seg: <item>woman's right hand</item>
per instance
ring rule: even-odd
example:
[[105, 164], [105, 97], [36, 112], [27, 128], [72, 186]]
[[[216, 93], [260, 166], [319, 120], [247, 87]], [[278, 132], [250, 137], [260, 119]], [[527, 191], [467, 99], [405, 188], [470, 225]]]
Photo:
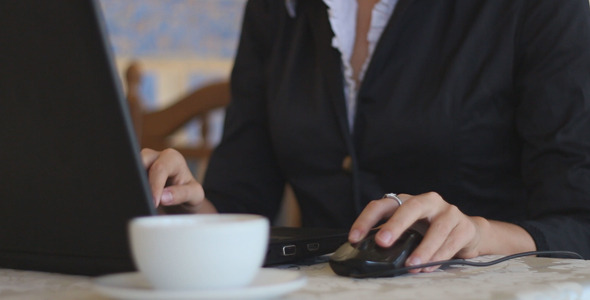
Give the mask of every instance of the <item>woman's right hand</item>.
[[180, 208], [182, 212], [201, 213], [215, 213], [216, 209], [205, 197], [203, 189], [201, 185], [193, 176], [183, 156], [177, 151], [173, 149], [168, 149], [161, 151], [157, 151], [145, 148], [141, 152], [142, 161], [148, 173], [148, 178], [154, 202], [155, 207], [171, 207]]

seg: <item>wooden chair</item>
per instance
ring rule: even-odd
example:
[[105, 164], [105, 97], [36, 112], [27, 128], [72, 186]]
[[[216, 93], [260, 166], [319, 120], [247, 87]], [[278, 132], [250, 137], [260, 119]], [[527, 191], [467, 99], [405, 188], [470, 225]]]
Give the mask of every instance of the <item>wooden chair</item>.
[[[126, 71], [127, 96], [136, 134], [142, 147], [160, 150], [171, 147], [177, 150], [189, 160], [194, 160], [199, 162], [198, 170], [193, 170], [198, 180], [202, 180], [209, 157], [214, 147], [209, 139], [208, 128], [208, 115], [213, 110], [227, 106], [230, 100], [230, 90], [228, 81], [212, 83], [193, 91], [177, 100], [169, 107], [153, 112], [145, 112], [142, 107], [142, 100], [139, 92], [141, 83], [141, 70], [138, 62], [132, 62]], [[286, 186], [285, 194], [279, 214], [273, 223], [276, 225], [297, 227], [301, 225], [299, 206], [290, 187]], [[171, 145], [170, 137], [194, 118], [198, 118], [202, 121], [201, 132], [202, 143], [198, 145]]]
[[[141, 84], [141, 68], [137, 62], [132, 62], [126, 71], [127, 96], [136, 134], [142, 148], [151, 148], [155, 150], [161, 150], [171, 147], [177, 150], [188, 160], [198, 161], [199, 165], [205, 165], [214, 147], [209, 135], [209, 115], [211, 111], [226, 107], [230, 100], [230, 90], [228, 81], [219, 81], [201, 87], [174, 101], [172, 105], [157, 111], [147, 112], [142, 108], [142, 100], [139, 92]], [[172, 144], [172, 136], [194, 119], [199, 119], [201, 123], [201, 143], [194, 145], [180, 145]], [[204, 173], [204, 167], [199, 166], [198, 175]]]

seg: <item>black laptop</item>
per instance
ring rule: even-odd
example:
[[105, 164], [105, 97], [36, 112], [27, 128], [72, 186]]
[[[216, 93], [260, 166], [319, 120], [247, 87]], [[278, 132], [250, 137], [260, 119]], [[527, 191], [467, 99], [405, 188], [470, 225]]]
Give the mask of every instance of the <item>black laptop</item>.
[[[0, 148], [0, 268], [26, 269], [91, 275], [134, 270], [127, 241], [127, 222], [134, 217], [155, 214], [145, 172], [139, 157], [139, 147], [135, 139], [128, 110], [112, 60], [98, 3], [92, 0], [19, 0], [15, 1], [0, 1]], [[323, 231], [303, 229], [274, 228], [266, 264], [271, 265], [290, 262], [331, 252], [347, 239], [344, 231]]]
[[271, 232], [269, 245], [265, 263], [268, 266], [282, 264], [309, 264], [323, 261], [322, 257], [326, 254], [332, 253], [348, 239], [348, 232], [342, 229], [320, 228], [303, 228], [281, 227], [272, 227]]

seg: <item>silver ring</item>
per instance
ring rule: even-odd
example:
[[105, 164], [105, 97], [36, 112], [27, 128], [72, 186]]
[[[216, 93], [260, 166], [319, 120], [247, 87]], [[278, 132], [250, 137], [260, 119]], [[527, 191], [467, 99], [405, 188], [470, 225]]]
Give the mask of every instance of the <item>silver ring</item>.
[[403, 202], [402, 201], [398, 196], [397, 194], [393, 193], [388, 193], [384, 195], [383, 198], [388, 198], [396, 200], [399, 206], [401, 206]]

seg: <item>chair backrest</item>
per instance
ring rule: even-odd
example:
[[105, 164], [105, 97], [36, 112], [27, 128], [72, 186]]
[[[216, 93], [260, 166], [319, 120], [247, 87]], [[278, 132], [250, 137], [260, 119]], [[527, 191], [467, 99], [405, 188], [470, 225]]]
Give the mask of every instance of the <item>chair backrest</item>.
[[[141, 84], [141, 70], [139, 64], [135, 62], [129, 65], [126, 72], [127, 95], [134, 126], [141, 146], [158, 150], [172, 147], [180, 152], [188, 159], [199, 160], [200, 165], [193, 171], [198, 179], [203, 179], [208, 160], [214, 146], [209, 138], [208, 121], [208, 115], [210, 111], [228, 106], [231, 97], [229, 83], [225, 81], [208, 84], [182, 97], [166, 108], [152, 112], [145, 112], [142, 107], [142, 100], [139, 92]], [[274, 224], [279, 226], [300, 227], [301, 223], [299, 206], [290, 187], [287, 187], [280, 211]], [[196, 118], [201, 119], [201, 133], [202, 143], [195, 146], [188, 145], [184, 146], [172, 145], [169, 138], [190, 121]]]
[[[139, 90], [141, 83], [141, 70], [137, 62], [132, 62], [126, 72], [127, 93], [130, 109], [138, 139], [142, 147], [158, 150], [173, 147], [188, 159], [208, 159], [214, 146], [209, 137], [209, 113], [214, 110], [226, 107], [230, 100], [230, 90], [228, 81], [220, 81], [208, 84], [190, 92], [177, 100], [171, 105], [161, 110], [146, 112], [142, 109], [142, 102]], [[197, 145], [171, 145], [171, 136], [193, 119], [201, 119], [201, 138], [202, 142]]]

